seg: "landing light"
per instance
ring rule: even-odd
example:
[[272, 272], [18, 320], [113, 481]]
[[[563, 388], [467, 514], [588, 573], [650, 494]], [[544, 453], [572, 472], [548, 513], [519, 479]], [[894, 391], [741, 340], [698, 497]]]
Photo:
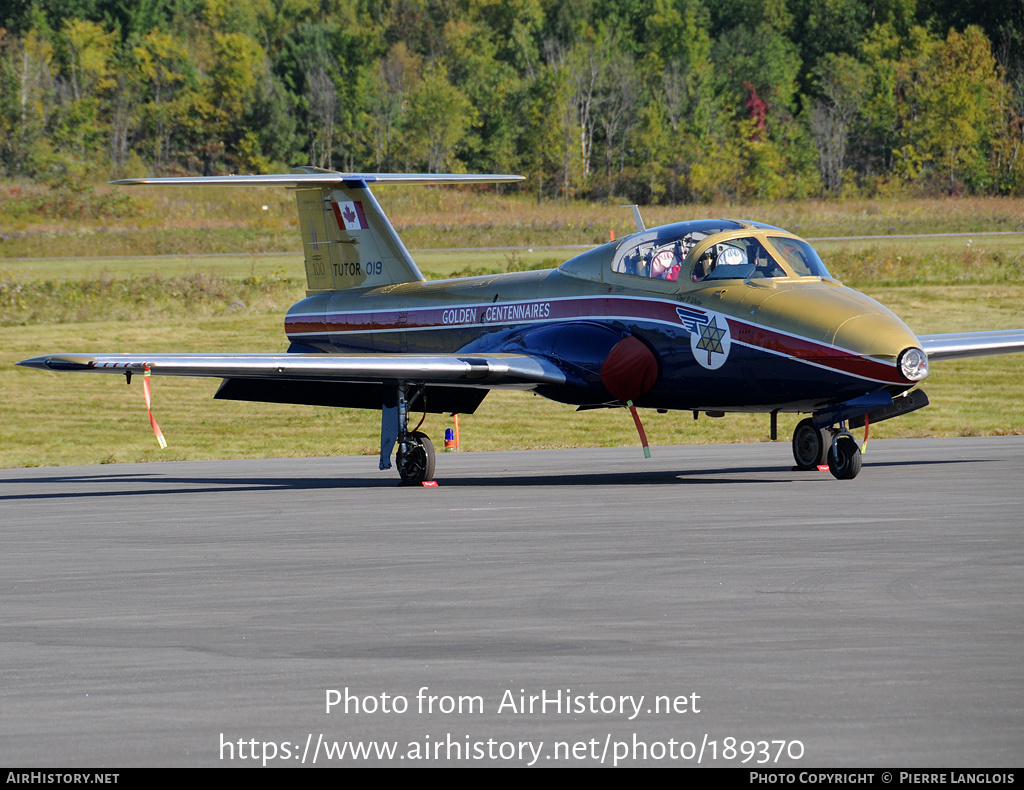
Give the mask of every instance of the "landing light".
[[900, 355], [898, 363], [902, 375], [909, 381], [915, 382], [924, 379], [928, 374], [928, 362], [926, 354], [920, 349], [915, 347], [911, 347], [903, 351]]

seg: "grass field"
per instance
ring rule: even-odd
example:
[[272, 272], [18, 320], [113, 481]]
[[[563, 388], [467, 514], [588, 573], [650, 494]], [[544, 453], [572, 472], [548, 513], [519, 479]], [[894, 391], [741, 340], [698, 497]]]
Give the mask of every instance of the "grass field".
[[[299, 251], [294, 197], [285, 189], [115, 187], [103, 184], [94, 188], [50, 190], [39, 184], [0, 183], [0, 258], [236, 253], [254, 254]], [[382, 186], [375, 193], [409, 249], [492, 246], [531, 247], [602, 243], [613, 230], [618, 238], [635, 230], [631, 213], [615, 198], [600, 203], [539, 201], [529, 194], [490, 187], [449, 188]], [[867, 200], [837, 203], [816, 200], [762, 204], [704, 204], [642, 207], [647, 226], [705, 217], [736, 217], [762, 220], [808, 237], [1007, 231], [1024, 233], [1024, 199], [994, 198], [959, 198], [955, 199]]]
[[[163, 227], [188, 254], [122, 258], [76, 257], [77, 242], [62, 247], [68, 256], [0, 259], [0, 467], [220, 458], [378, 453], [380, 412], [212, 401], [216, 380], [154, 378], [154, 412], [168, 438], [169, 448], [160, 451], [150, 430], [138, 380], [126, 388], [123, 377], [53, 374], [13, 367], [16, 360], [52, 351], [284, 351], [283, 312], [304, 290], [301, 256], [293, 253], [211, 255], [205, 245], [206, 231]], [[1024, 234], [963, 237], [821, 241], [816, 244], [834, 275], [890, 306], [918, 333], [1024, 327]], [[419, 228], [435, 247], [500, 244], [512, 237], [482, 231], [502, 221], [524, 232], [522, 249], [486, 251], [416, 251], [416, 260], [429, 278], [555, 265], [580, 250], [528, 247], [544, 243], [585, 244], [606, 240], [611, 225], [619, 236], [630, 231], [629, 215], [615, 207], [537, 205], [521, 198], [435, 190], [415, 202], [407, 195], [397, 201], [409, 228]], [[650, 209], [649, 225], [697, 212], [752, 216], [802, 231], [806, 236], [934, 231], [947, 233], [1020, 230], [1023, 201], [923, 201], [900, 204], [840, 205], [804, 203], [795, 206]], [[873, 437], [1024, 433], [1024, 354], [934, 364], [925, 388], [934, 405], [917, 413], [871, 427]], [[459, 425], [465, 450], [517, 448], [638, 445], [635, 429], [626, 410], [580, 412], [528, 394], [493, 392], [474, 415], [464, 415]], [[694, 421], [689, 413], [643, 414], [655, 454], [658, 445], [767, 440], [767, 415], [735, 415]], [[192, 224], [229, 226], [242, 235], [260, 232], [260, 224], [277, 222], [235, 196], [221, 218], [208, 205], [156, 201], [159, 211], [177, 211], [179, 225], [190, 209]], [[0, 257], [9, 253], [13, 237], [54, 254], [53, 239], [71, 239], [55, 220], [54, 229], [42, 228], [34, 215], [0, 243]], [[780, 416], [780, 464], [789, 463], [788, 439], [797, 416]], [[159, 221], [146, 218], [153, 207], [143, 201], [131, 226], [141, 234]], [[430, 415], [424, 429], [439, 441], [449, 419]], [[296, 230], [285, 223], [270, 230], [287, 232], [295, 247]], [[579, 225], [587, 213], [599, 216], [592, 228]], [[278, 197], [274, 207], [291, 212], [291, 203]], [[91, 239], [118, 233], [96, 230]], [[546, 221], [550, 232], [532, 233]], [[462, 219], [473, 227], [458, 231]]]
[[[125, 258], [0, 259], [0, 326], [46, 323], [79, 323], [113, 319], [149, 321], [172, 317], [193, 318], [249, 314], [282, 313], [305, 293], [301, 256], [275, 254], [263, 256], [140, 256]], [[1024, 234], [998, 236], [824, 241], [817, 244], [833, 275], [857, 289], [938, 285], [1011, 285], [1024, 283]], [[427, 277], [432, 279], [554, 266], [579, 251], [576, 247], [519, 250], [415, 251], [415, 257]]]

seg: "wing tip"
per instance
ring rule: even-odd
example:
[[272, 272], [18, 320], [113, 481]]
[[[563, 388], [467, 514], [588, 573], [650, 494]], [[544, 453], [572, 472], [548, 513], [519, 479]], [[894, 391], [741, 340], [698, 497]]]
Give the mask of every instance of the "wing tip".
[[76, 371], [93, 369], [95, 361], [91, 356], [82, 354], [48, 354], [27, 359], [14, 363], [18, 366], [43, 370], [66, 371]]

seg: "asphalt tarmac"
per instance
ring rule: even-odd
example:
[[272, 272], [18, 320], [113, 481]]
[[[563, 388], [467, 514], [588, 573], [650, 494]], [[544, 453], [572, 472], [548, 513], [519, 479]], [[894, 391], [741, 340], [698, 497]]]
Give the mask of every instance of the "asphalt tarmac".
[[871, 441], [858, 479], [838, 482], [826, 473], [792, 471], [788, 444], [656, 447], [648, 462], [637, 448], [440, 455], [437, 488], [403, 488], [370, 457], [0, 470], [0, 612], [0, 765], [34, 767], [389, 765], [545, 766], [622, 765], [785, 767], [1009, 767], [1024, 764], [1024, 437]]

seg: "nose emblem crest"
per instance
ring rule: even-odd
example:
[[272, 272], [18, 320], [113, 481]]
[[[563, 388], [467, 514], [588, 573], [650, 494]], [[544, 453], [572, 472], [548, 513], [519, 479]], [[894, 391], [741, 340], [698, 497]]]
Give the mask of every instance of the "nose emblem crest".
[[691, 347], [695, 360], [705, 369], [716, 370], [724, 364], [728, 357], [731, 344], [731, 338], [727, 318], [715, 313], [707, 313], [693, 308], [680, 306], [675, 309], [681, 322], [691, 335]]

